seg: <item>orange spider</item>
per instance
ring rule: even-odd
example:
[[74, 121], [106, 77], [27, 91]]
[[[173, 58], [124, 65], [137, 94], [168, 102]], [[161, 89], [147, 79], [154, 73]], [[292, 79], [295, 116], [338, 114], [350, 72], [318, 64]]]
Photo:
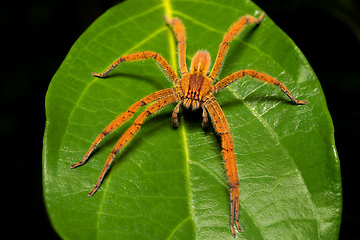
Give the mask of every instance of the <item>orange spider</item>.
[[177, 115], [181, 104], [188, 108], [195, 110], [202, 107], [203, 127], [207, 124], [209, 114], [216, 132], [220, 135], [221, 139], [222, 154], [230, 189], [230, 227], [232, 235], [235, 237], [235, 233], [234, 222], [237, 229], [241, 231], [239, 220], [239, 182], [234, 150], [234, 145], [227, 121], [223, 112], [220, 106], [213, 95], [214, 92], [217, 92], [236, 80], [246, 75], [269, 83], [279, 87], [295, 104], [306, 104], [307, 101], [296, 100], [284, 85], [277, 80], [264, 73], [260, 73], [253, 70], [241, 70], [229, 75], [213, 85], [213, 82], [217, 76], [221, 67], [230, 41], [243, 30], [246, 24], [260, 23], [264, 16], [263, 12], [259, 18], [247, 15], [242, 17], [230, 27], [229, 31], [225, 35], [220, 45], [215, 62], [210, 74], [207, 74], [210, 64], [210, 54], [206, 51], [199, 51], [193, 56], [189, 73], [187, 66], [186, 57], [185, 28], [181, 21], [177, 18], [168, 19], [165, 14], [165, 22], [172, 27], [177, 41], [180, 72], [181, 78], [179, 78], [173, 69], [169, 64], [160, 54], [150, 51], [135, 53], [126, 55], [119, 58], [102, 74], [96, 73], [91, 74], [96, 77], [104, 77], [118, 65], [122, 62], [151, 58], [154, 58], [157, 62], [164, 70], [175, 86], [172, 88], [161, 90], [151, 94], [136, 102], [125, 112], [121, 114], [106, 127], [95, 140], [86, 154], [81, 161], [70, 166], [73, 168], [83, 165], [87, 160], [94, 149], [103, 139], [107, 135], [112, 132], [130, 118], [137, 111], [139, 107], [155, 102], [139, 115], [134, 122], [122, 135], [111, 152], [99, 177], [96, 185], [89, 194], [90, 197], [98, 190], [103, 180], [105, 175], [115, 156], [132, 138], [140, 129], [145, 120], [145, 118], [166, 106], [175, 102], [178, 102], [174, 109], [172, 116], [174, 126], [177, 127], [178, 123]]

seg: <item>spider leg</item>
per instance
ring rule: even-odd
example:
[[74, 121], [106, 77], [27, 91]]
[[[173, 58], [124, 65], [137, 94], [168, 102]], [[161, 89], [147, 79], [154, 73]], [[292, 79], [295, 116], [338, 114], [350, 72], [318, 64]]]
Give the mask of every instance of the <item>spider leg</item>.
[[166, 14], [165, 17], [164, 15], [166, 24], [170, 25], [172, 28], [177, 41], [178, 47], [178, 51], [179, 63], [181, 75], [182, 76], [183, 74], [188, 72], [186, 61], [186, 41], [185, 28], [183, 24], [180, 19], [176, 18], [169, 19]]
[[103, 180], [105, 175], [109, 168], [115, 156], [132, 138], [140, 129], [146, 118], [148, 116], [153, 113], [174, 102], [179, 100], [177, 96], [174, 94], [161, 99], [150, 106], [137, 117], [134, 122], [123, 134], [116, 144], [108, 158], [99, 177], [95, 187], [91, 191], [87, 196], [92, 196], [99, 188]]
[[253, 70], [243, 70], [234, 73], [223, 79], [222, 80], [215, 84], [215, 90], [216, 92], [225, 87], [236, 80], [246, 75], [248, 75], [254, 78], [267, 82], [271, 84], [279, 87], [294, 103], [300, 105], [307, 104], [307, 101], [301, 100], [296, 100], [292, 95], [288, 89], [282, 83], [276, 79], [267, 75], [267, 74], [258, 72]]
[[221, 146], [222, 148], [222, 154], [226, 172], [227, 177], [229, 182], [230, 194], [230, 227], [233, 237], [235, 237], [235, 233], [234, 222], [239, 232], [241, 230], [239, 220], [239, 182], [235, 157], [233, 140], [232, 139], [227, 121], [223, 112], [219, 104], [213, 99], [212, 99], [204, 103], [205, 107], [209, 113], [214, 127], [216, 132], [221, 136], [222, 140]]
[[115, 61], [105, 72], [101, 73], [94, 73], [93, 71], [92, 75], [96, 77], [104, 77], [118, 65], [122, 62], [138, 60], [150, 58], [154, 58], [160, 65], [175, 84], [178, 78], [175, 72], [167, 61], [159, 54], [155, 52], [149, 51], [144, 51], [146, 52], [142, 52], [134, 53], [122, 56]]
[[178, 116], [177, 116], [179, 112], [180, 104], [181, 106], [182, 102], [181, 100], [175, 107], [172, 114], [173, 124], [173, 125], [176, 129], [178, 126]]
[[207, 125], [208, 121], [208, 115], [205, 107], [203, 106], [205, 105], [201, 105], [203, 111], [202, 114], [203, 119], [202, 126], [204, 129]]
[[218, 53], [213, 67], [209, 75], [212, 79], [215, 79], [218, 74], [220, 70], [229, 44], [232, 40], [237, 35], [243, 30], [246, 25], [247, 24], [251, 24], [255, 23], [259, 24], [262, 20], [264, 16], [263, 12], [258, 19], [252, 16], [248, 15], [246, 15], [242, 17], [230, 27], [229, 31], [226, 33], [219, 47]]
[[151, 94], [145, 97], [139, 101], [130, 106], [127, 111], [121, 114], [108, 125], [97, 137], [93, 143], [90, 148], [81, 161], [72, 165], [71, 164], [71, 168], [75, 168], [85, 164], [93, 150], [95, 149], [98, 144], [102, 141], [104, 137], [112, 132], [120, 126], [127, 120], [137, 111], [140, 106], [143, 106], [148, 104], [152, 102], [174, 94], [174, 90], [172, 89], [164, 89]]

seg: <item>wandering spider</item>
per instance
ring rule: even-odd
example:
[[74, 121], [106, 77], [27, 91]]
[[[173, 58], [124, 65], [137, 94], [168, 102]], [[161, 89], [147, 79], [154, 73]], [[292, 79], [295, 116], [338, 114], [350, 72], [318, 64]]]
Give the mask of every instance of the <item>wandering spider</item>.
[[119, 58], [103, 73], [91, 73], [96, 77], [104, 77], [118, 65], [122, 62], [151, 58], [154, 58], [175, 85], [174, 88], [164, 89], [151, 94], [136, 102], [125, 112], [121, 114], [106, 127], [95, 140], [82, 160], [75, 164], [71, 165], [71, 168], [75, 168], [84, 164], [87, 160], [92, 152], [105, 136], [112, 132], [126, 121], [142, 106], [155, 102], [139, 115], [134, 122], [123, 134], [114, 147], [109, 156], [95, 186], [88, 195], [91, 196], [98, 190], [115, 156], [132, 138], [140, 129], [147, 116], [151, 115], [166, 106], [175, 102], [178, 102], [172, 114], [173, 126], [178, 127], [178, 114], [181, 103], [187, 108], [194, 110], [202, 108], [203, 126], [207, 125], [209, 113], [215, 131], [220, 135], [221, 139], [222, 154], [230, 189], [230, 227], [232, 235], [235, 237], [235, 232], [234, 223], [239, 231], [241, 231], [239, 220], [239, 182], [234, 150], [234, 145], [227, 121], [223, 112], [220, 106], [212, 94], [217, 92], [236, 80], [247, 75], [279, 87], [295, 104], [306, 104], [307, 101], [296, 100], [284, 85], [277, 80], [264, 73], [257, 72], [253, 70], [243, 70], [233, 73], [219, 81], [213, 86], [213, 82], [217, 76], [221, 68], [228, 46], [232, 39], [242, 31], [247, 24], [260, 23], [264, 16], [263, 12], [259, 18], [247, 15], [243, 16], [231, 26], [229, 30], [225, 35], [220, 45], [216, 59], [213, 68], [208, 75], [208, 71], [210, 64], [210, 54], [206, 51], [199, 51], [193, 56], [189, 73], [186, 61], [186, 43], [185, 28], [181, 21], [177, 18], [168, 19], [165, 15], [165, 21], [172, 28], [177, 41], [180, 72], [180, 79], [169, 64], [160, 54], [150, 51], [141, 52], [125, 55]]

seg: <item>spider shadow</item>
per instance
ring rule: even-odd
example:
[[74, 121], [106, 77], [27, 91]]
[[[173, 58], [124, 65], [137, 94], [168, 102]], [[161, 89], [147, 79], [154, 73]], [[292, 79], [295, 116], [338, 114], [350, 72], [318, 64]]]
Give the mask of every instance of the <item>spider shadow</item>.
[[296, 105], [289, 99], [287, 99], [283, 97], [279, 96], [249, 96], [244, 99], [245, 102], [256, 102], [261, 103], [270, 102], [268, 103], [273, 102], [274, 104], [280, 102], [282, 103], [280, 104]]
[[[106, 176], [111, 172], [113, 168], [121, 167], [121, 160], [130, 156], [133, 152], [135, 148], [140, 147], [142, 139], [147, 138], [157, 131], [161, 131], [162, 129], [158, 127], [151, 127], [155, 125], [159, 125], [159, 122], [163, 122], [168, 120], [170, 126], [172, 124], [171, 119], [171, 112], [167, 111], [168, 112], [159, 113], [154, 116], [147, 119], [140, 130], [140, 132], [132, 138], [132, 140], [122, 149], [117, 153], [113, 161], [105, 175], [104, 180], [106, 180]], [[117, 142], [128, 128], [132, 125], [133, 121], [130, 120], [124, 124], [117, 129], [109, 135], [105, 136], [104, 140], [102, 141], [92, 153], [89, 158], [89, 161], [94, 160], [101, 161], [105, 164], [106, 159], [99, 159], [99, 157], [96, 158], [97, 152], [106, 151], [103, 149], [108, 149], [114, 147]], [[110, 156], [111, 151], [107, 152]], [[146, 125], [151, 125], [148, 127], [144, 126]], [[142, 137], [138, 137], [140, 133]], [[134, 120], [134, 117], [130, 119]]]
[[[113, 72], [106, 76], [102, 79], [113, 78], [120, 81], [121, 81], [122, 78], [129, 78], [136, 81], [141, 81], [150, 84], [155, 87], [155, 88], [160, 90], [165, 88], [169, 86], [163, 86], [165, 85], [160, 83], [162, 82], [164, 82], [163, 79], [164, 78], [161, 78], [161, 82], [160, 81], [156, 76], [152, 77], [146, 76], [142, 76], [135, 74], [131, 73], [115, 72], [113, 74]], [[163, 77], [166, 78], [166, 77], [167, 76]]]
[[186, 108], [182, 106], [179, 116], [180, 117], [182, 116], [184, 120], [184, 123], [179, 122], [181, 123], [178, 124], [182, 124], [186, 123], [189, 130], [202, 128], [205, 133], [207, 133], [209, 132], [209, 128], [211, 129], [212, 124], [211, 122], [210, 115], [207, 124], [205, 127], [202, 127], [203, 118], [202, 115], [202, 109], [200, 108], [196, 110], [186, 109]]
[[[153, 78], [146, 76], [142, 76], [135, 74], [119, 72], [111, 72], [110, 74], [104, 77], [101, 77], [101, 79], [111, 79], [120, 80], [125, 77], [128, 78], [134, 79], [136, 81], [143, 81], [153, 85], [156, 88], [160, 89], [164, 89], [164, 85], [159, 84], [161, 82], [153, 79], [158, 79], [154, 77]], [[107, 136], [105, 136], [105, 138], [93, 151], [89, 158], [89, 161], [100, 149], [101, 151], [101, 146], [107, 147], [110, 145], [114, 146], [120, 137], [130, 125], [131, 120], [129, 118], [129, 120], [111, 134]], [[119, 134], [120, 129], [123, 129], [122, 133]], [[150, 122], [150, 118], [144, 123]], [[158, 116], [162, 114], [156, 114]]]
[[[229, 43], [229, 48], [226, 54], [222, 68], [220, 73], [220, 75], [222, 71], [229, 72], [225, 70], [232, 65], [231, 63], [236, 63], [238, 59], [241, 55], [241, 53], [246, 47], [246, 46], [251, 40], [254, 36], [254, 33], [259, 26], [258, 24], [256, 25], [250, 29], [245, 28], [245, 32], [241, 32], [240, 35], [233, 39], [231, 43]], [[236, 69], [239, 70], [243, 70], [241, 69]], [[252, 26], [247, 26], [250, 27]], [[224, 77], [226, 76], [221, 76]]]
[[271, 103], [275, 104], [281, 101], [281, 104], [285, 104], [294, 105], [294, 104], [291, 100], [284, 98], [280, 96], [262, 96], [264, 95], [259, 96], [253, 95], [255, 96], [249, 96], [242, 100], [238, 99], [236, 101], [232, 100], [223, 101], [219, 100], [219, 103], [223, 109], [226, 109], [228, 107], [238, 106], [242, 104], [249, 103], [256, 103], [260, 104], [268, 102], [267, 103], [273, 102]]

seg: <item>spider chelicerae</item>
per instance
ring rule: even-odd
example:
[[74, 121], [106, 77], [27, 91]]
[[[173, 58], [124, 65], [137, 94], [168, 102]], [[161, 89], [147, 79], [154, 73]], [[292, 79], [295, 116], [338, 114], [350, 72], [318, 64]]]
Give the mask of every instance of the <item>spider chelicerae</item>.
[[136, 118], [134, 122], [123, 134], [114, 147], [109, 156], [95, 186], [88, 195], [91, 196], [98, 190], [115, 156], [132, 138], [140, 129], [147, 116], [151, 115], [166, 106], [175, 102], [177, 103], [172, 114], [173, 126], [178, 127], [178, 114], [181, 103], [187, 108], [194, 110], [202, 108], [203, 126], [207, 124], [209, 114], [211, 119], [214, 130], [220, 135], [221, 139], [222, 154], [230, 190], [230, 227], [232, 235], [235, 237], [235, 226], [241, 232], [239, 221], [239, 182], [234, 149], [234, 145], [228, 124], [224, 114], [213, 94], [217, 92], [238, 79], [247, 75], [279, 87], [295, 104], [306, 104], [308, 101], [296, 100], [285, 86], [276, 79], [266, 74], [251, 70], [242, 70], [235, 72], [213, 84], [221, 68], [229, 44], [244, 28], [248, 24], [259, 24], [264, 16], [264, 12], [258, 18], [248, 15], [241, 17], [233, 24], [225, 35], [220, 45], [216, 59], [212, 69], [208, 75], [208, 71], [210, 66], [210, 54], [206, 51], [198, 51], [192, 59], [190, 71], [188, 71], [186, 60], [186, 42], [185, 28], [180, 19], [176, 18], [169, 19], [165, 14], [165, 22], [172, 28], [177, 41], [180, 73], [180, 79], [169, 64], [160, 54], [151, 51], [139, 52], [126, 55], [120, 57], [103, 73], [91, 73], [96, 77], [104, 77], [118, 65], [122, 62], [152, 58], [154, 58], [175, 85], [173, 88], [160, 90], [145, 97], [131, 105], [126, 112], [122, 113], [105, 128], [95, 140], [88, 151], [80, 162], [71, 165], [71, 168], [75, 168], [85, 164], [92, 152], [105, 136], [112, 132], [130, 118], [140, 107], [153, 103], [148, 107]]

